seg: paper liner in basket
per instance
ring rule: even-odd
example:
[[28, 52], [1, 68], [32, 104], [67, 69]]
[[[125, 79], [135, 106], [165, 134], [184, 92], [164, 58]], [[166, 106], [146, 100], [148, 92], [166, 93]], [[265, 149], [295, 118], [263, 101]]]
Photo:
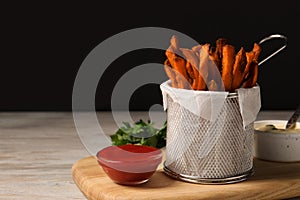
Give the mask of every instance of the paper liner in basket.
[[[201, 91], [182, 89], [175, 88], [171, 87], [171, 81], [169, 80], [160, 85], [162, 93], [163, 99], [163, 106], [165, 111], [168, 108], [167, 97], [168, 94], [173, 100], [175, 102], [179, 104], [194, 114], [200, 117], [212, 122], [216, 120], [223, 106], [225, 101], [229, 94], [229, 92], [223, 91]], [[238, 100], [244, 128], [251, 123], [254, 122], [261, 107], [260, 88], [257, 84], [257, 86], [250, 88], [241, 88], [236, 90], [238, 96]]]

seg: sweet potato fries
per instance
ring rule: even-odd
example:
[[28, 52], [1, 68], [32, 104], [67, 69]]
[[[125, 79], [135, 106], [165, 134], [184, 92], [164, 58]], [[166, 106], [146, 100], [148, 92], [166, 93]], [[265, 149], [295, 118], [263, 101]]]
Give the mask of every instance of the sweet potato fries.
[[224, 91], [233, 92], [240, 87], [249, 88], [255, 86], [258, 78], [258, 59], [262, 48], [256, 43], [254, 43], [252, 51], [246, 52], [242, 46], [237, 53], [234, 46], [228, 43], [228, 41], [224, 38], [220, 38], [216, 41], [215, 46], [208, 44], [194, 46], [192, 49], [182, 48], [180, 46], [178, 38], [174, 35], [171, 39], [169, 48], [166, 50], [165, 54], [167, 58], [164, 63], [164, 68], [167, 75], [171, 81], [172, 87], [185, 89], [217, 91]]

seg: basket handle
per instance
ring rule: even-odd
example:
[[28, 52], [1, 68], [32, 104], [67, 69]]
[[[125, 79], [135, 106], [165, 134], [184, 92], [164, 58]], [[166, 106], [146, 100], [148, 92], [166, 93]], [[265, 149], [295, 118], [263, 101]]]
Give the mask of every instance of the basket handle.
[[272, 35], [271, 35], [262, 39], [259, 43], [260, 44], [262, 44], [266, 42], [267, 41], [275, 39], [280, 39], [284, 40], [284, 45], [282, 46], [278, 49], [272, 53], [268, 56], [258, 63], [258, 65], [264, 64], [263, 63], [271, 58], [275, 55], [277, 54], [285, 48], [286, 48], [287, 44], [287, 37], [283, 35], [278, 34], [274, 34]]

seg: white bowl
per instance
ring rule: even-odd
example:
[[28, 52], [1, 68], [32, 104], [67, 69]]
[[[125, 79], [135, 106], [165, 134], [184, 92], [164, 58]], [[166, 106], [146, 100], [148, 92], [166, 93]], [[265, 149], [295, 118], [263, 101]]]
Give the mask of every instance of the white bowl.
[[[254, 138], [254, 157], [270, 161], [285, 162], [295, 162], [300, 161], [300, 131], [296, 133], [276, 133], [269, 131], [262, 131], [256, 130], [267, 125], [271, 124], [278, 128], [284, 129], [285, 125], [286, 125], [287, 121], [281, 120], [264, 120], [262, 121], [255, 121], [254, 124], [255, 133]], [[300, 123], [297, 121], [296, 129], [300, 129]]]

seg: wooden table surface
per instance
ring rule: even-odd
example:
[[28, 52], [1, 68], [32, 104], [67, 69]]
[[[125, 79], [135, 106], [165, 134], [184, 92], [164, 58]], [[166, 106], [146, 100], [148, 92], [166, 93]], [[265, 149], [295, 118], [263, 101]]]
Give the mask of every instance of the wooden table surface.
[[[79, 199], [84, 200], [85, 198], [73, 181], [71, 171], [72, 165], [78, 160], [90, 155], [80, 140], [76, 130], [71, 112], [1, 112], [0, 118], [0, 200], [20, 199], [25, 200], [46, 200]], [[285, 120], [290, 117], [293, 111], [261, 111], [256, 120], [269, 119], [280, 119]], [[112, 132], [117, 129], [110, 113], [104, 112], [97, 113], [99, 120], [105, 131]], [[149, 117], [148, 112], [136, 112], [132, 114], [134, 119], [145, 118]], [[164, 119], [164, 113], [159, 112], [156, 116], [154, 113], [151, 118], [158, 121]]]

